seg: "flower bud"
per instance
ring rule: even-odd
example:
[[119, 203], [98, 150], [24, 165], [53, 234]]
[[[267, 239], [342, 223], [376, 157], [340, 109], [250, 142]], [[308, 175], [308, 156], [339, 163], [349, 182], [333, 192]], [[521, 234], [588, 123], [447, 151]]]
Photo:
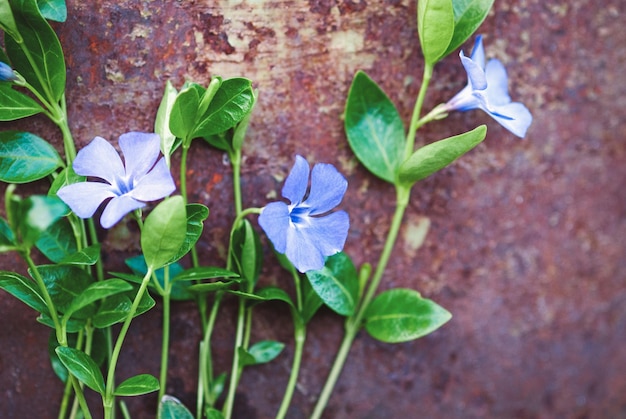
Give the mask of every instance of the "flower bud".
[[3, 81], [14, 81], [18, 79], [17, 76], [13, 70], [10, 66], [3, 62], [0, 62], [0, 82]]

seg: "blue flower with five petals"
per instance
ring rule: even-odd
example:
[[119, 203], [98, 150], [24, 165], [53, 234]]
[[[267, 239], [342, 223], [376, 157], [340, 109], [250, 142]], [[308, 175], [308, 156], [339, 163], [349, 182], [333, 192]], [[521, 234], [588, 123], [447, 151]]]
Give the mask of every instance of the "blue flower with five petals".
[[522, 103], [512, 102], [508, 92], [508, 79], [505, 67], [498, 59], [491, 59], [485, 66], [485, 55], [482, 40], [482, 36], [478, 36], [471, 54], [469, 58], [464, 55], [463, 51], [460, 52], [460, 58], [468, 76], [468, 84], [448, 102], [444, 105], [442, 110], [446, 112], [455, 110], [464, 111], [475, 109], [482, 109], [508, 130], [517, 136], [523, 138], [532, 121], [532, 115]]
[[164, 158], [158, 159], [160, 152], [160, 139], [157, 134], [130, 132], [119, 136], [119, 145], [124, 156], [124, 163], [114, 147], [101, 137], [95, 137], [90, 144], [79, 151], [73, 163], [74, 170], [78, 175], [102, 179], [105, 182], [93, 181], [80, 182], [62, 187], [56, 194], [81, 218], [90, 218], [102, 203], [111, 197], [101, 216], [101, 225], [105, 228], [110, 228], [130, 212], [145, 206], [146, 202], [158, 200], [171, 194], [175, 189], [175, 184]]
[[273, 202], [264, 207], [259, 217], [259, 223], [274, 246], [276, 251], [285, 255], [300, 273], [323, 268], [326, 257], [341, 252], [345, 243], [349, 227], [349, 217], [345, 211], [330, 212], [341, 202], [347, 188], [347, 180], [331, 164], [316, 164], [311, 171], [310, 188], [309, 187], [309, 165], [303, 157], [296, 155], [296, 161], [283, 186], [282, 196], [290, 201], [290, 205], [283, 202]]

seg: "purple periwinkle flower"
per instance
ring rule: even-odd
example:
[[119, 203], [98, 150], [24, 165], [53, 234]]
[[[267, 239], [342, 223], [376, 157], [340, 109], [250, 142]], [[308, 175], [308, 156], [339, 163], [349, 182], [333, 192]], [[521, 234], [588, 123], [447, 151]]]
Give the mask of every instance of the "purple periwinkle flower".
[[5, 81], [16, 81], [18, 78], [13, 69], [7, 64], [3, 62], [0, 62], [0, 82]]
[[532, 121], [532, 116], [528, 109], [520, 102], [512, 102], [508, 92], [508, 80], [506, 70], [503, 64], [498, 59], [491, 59], [485, 66], [485, 55], [482, 40], [482, 36], [478, 36], [471, 54], [469, 58], [464, 55], [463, 51], [460, 52], [460, 57], [468, 77], [468, 84], [442, 107], [445, 112], [456, 110], [463, 111], [474, 109], [482, 109], [508, 130], [517, 136], [523, 138]]
[[296, 156], [296, 161], [286, 180], [282, 190], [282, 196], [290, 201], [290, 205], [283, 202], [273, 202], [264, 207], [259, 217], [259, 223], [278, 252], [285, 255], [300, 273], [323, 268], [326, 257], [341, 252], [345, 243], [349, 227], [349, 217], [345, 211], [331, 212], [342, 200], [347, 188], [347, 180], [331, 164], [316, 164], [312, 169], [309, 189], [310, 166], [302, 156]]
[[132, 132], [123, 134], [119, 138], [119, 144], [124, 157], [124, 163], [111, 143], [100, 137], [95, 137], [90, 144], [79, 151], [73, 163], [74, 171], [80, 175], [99, 179], [103, 181], [89, 181], [72, 184], [63, 187], [56, 193], [72, 210], [79, 218], [90, 218], [105, 200], [112, 198], [106, 205], [100, 220], [102, 227], [110, 228], [130, 212], [145, 206], [146, 202], [158, 200], [171, 194], [175, 189], [175, 184], [164, 158], [158, 159], [160, 152], [160, 137], [156, 134]]

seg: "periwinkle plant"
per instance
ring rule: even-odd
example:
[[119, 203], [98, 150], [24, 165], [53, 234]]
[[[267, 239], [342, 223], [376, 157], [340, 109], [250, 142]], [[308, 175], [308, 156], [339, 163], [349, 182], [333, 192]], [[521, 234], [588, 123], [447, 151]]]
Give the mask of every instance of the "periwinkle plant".
[[[0, 26], [5, 34], [0, 60], [0, 121], [12, 121], [41, 113], [59, 127], [63, 137], [63, 153], [59, 153], [48, 141], [34, 134], [20, 131], [0, 131], [0, 180], [10, 184], [5, 195], [6, 219], [0, 218], [0, 252], [17, 252], [29, 266], [28, 275], [0, 270], [0, 287], [39, 313], [39, 320], [53, 330], [51, 360], [65, 388], [58, 418], [92, 417], [84, 395], [85, 387], [101, 395], [105, 419], [113, 418], [117, 405], [126, 410], [121, 398], [159, 391], [158, 418], [194, 418], [188, 408], [167, 392], [171, 299], [195, 300], [201, 321], [196, 418], [231, 418], [238, 384], [245, 368], [274, 360], [285, 345], [272, 340], [250, 341], [255, 304], [286, 304], [291, 314], [294, 332], [294, 354], [285, 393], [275, 417], [285, 418], [291, 402], [306, 347], [307, 325], [323, 303], [344, 319], [345, 334], [311, 417], [320, 418], [359, 331], [364, 330], [380, 341], [394, 343], [415, 339], [431, 333], [451, 319], [449, 311], [413, 290], [397, 288], [379, 292], [415, 183], [441, 170], [482, 142], [487, 134], [485, 125], [415, 148], [415, 139], [418, 128], [446, 117], [449, 112], [482, 109], [515, 135], [524, 137], [533, 118], [527, 108], [509, 98], [507, 74], [498, 60], [486, 61], [480, 36], [469, 58], [459, 53], [469, 84], [450, 100], [422, 116], [422, 109], [435, 64], [458, 48], [477, 30], [492, 6], [493, 0], [419, 0], [417, 26], [424, 59], [424, 75], [407, 130], [389, 96], [361, 70], [354, 77], [343, 115], [348, 142], [358, 160], [368, 171], [394, 187], [397, 203], [379, 260], [356, 267], [343, 248], [349, 234], [350, 216], [339, 207], [349, 186], [345, 177], [330, 162], [311, 165], [299, 154], [282, 188], [282, 198], [261, 208], [245, 208], [240, 184], [243, 147], [256, 96], [249, 79], [213, 77], [206, 86], [189, 81], [178, 90], [167, 82], [152, 133], [133, 132], [120, 135], [118, 143], [124, 160], [107, 140], [99, 136], [76, 154], [65, 105], [65, 63], [61, 45], [47, 20], [65, 21], [66, 11], [64, 0], [25, 0], [0, 3]], [[232, 167], [234, 212], [224, 266], [204, 266], [195, 249], [210, 211], [203, 203], [188, 202], [187, 168], [194, 142], [200, 139], [227, 154]], [[163, 306], [162, 345], [159, 378], [142, 373], [119, 382], [116, 366], [134, 318], [156, 305], [150, 294], [160, 297]], [[139, 230], [141, 253], [126, 259], [130, 272], [107, 273], [93, 215], [104, 204], [100, 224], [108, 230], [131, 212]], [[238, 299], [233, 361], [229, 371], [219, 370], [212, 357], [213, 332], [225, 297]], [[276, 286], [263, 286], [264, 243], [249, 217], [255, 215], [282, 266], [293, 277], [293, 295]], [[48, 195], [23, 197], [16, 194], [16, 185], [50, 178]], [[104, 336], [108, 350], [104, 360], [93, 355], [94, 336]], [[180, 149], [180, 172], [176, 183], [170, 169], [171, 156]], [[49, 261], [37, 266], [30, 253], [37, 248]], [[188, 358], [193, 354], [176, 354]]]

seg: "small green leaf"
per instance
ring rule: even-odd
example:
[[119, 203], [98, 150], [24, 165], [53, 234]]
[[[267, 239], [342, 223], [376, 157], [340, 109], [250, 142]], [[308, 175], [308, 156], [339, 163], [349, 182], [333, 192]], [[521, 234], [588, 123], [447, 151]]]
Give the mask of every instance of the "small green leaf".
[[424, 57], [427, 64], [432, 66], [444, 56], [453, 36], [455, 21], [452, 0], [419, 0], [417, 5], [418, 7], [418, 16], [417, 20], [419, 37]]
[[[48, 344], [48, 352], [52, 368], [55, 373], [63, 383], [67, 382], [68, 375], [68, 371], [60, 360], [55, 350], [59, 345], [57, 341], [56, 334], [55, 330], [51, 330], [49, 335]], [[76, 340], [76, 335], [72, 334], [68, 334], [68, 346], [72, 347], [75, 346]]]
[[374, 299], [367, 308], [365, 315], [365, 328], [372, 337], [384, 342], [395, 343], [413, 340], [426, 335], [434, 331], [450, 320], [451, 314], [446, 310], [432, 301], [421, 297], [418, 292], [410, 289], [402, 289], [398, 288], [383, 292]]
[[33, 195], [21, 201], [19, 205], [18, 224], [17, 230], [21, 239], [21, 243], [28, 248], [35, 244], [39, 239], [54, 223], [68, 212], [67, 206], [58, 198], [38, 195]]
[[172, 280], [175, 281], [182, 281], [199, 280], [219, 278], [236, 278], [240, 276], [236, 273], [219, 267], [198, 267], [194, 268], [187, 269], [176, 275]]
[[128, 283], [123, 280], [114, 278], [104, 281], [93, 283], [74, 299], [64, 313], [64, 318], [69, 319], [72, 314], [82, 308], [94, 302], [111, 296], [123, 292], [131, 290], [133, 287]]
[[48, 309], [44, 299], [34, 282], [19, 274], [14, 272], [0, 271], [0, 288], [12, 295], [33, 309], [41, 313], [48, 313]]
[[38, 5], [41, 12], [44, 18], [55, 21], [60, 22], [65, 22], [67, 17], [67, 11], [66, 4], [65, 0], [38, 0]]
[[43, 112], [43, 108], [38, 103], [28, 96], [19, 91], [13, 89], [11, 85], [4, 82], [0, 84], [0, 121], [11, 121], [31, 116]]
[[238, 347], [237, 349], [239, 357], [238, 363], [239, 367], [254, 365], [256, 364], [256, 361], [253, 355], [251, 354], [242, 347]]
[[77, 251], [76, 241], [72, 227], [68, 219], [64, 217], [54, 222], [49, 228], [41, 233], [36, 243], [36, 247], [51, 261], [58, 264], [63, 259], [68, 257]]
[[273, 360], [281, 353], [285, 346], [285, 344], [280, 342], [269, 340], [265, 340], [256, 343], [249, 348], [248, 352], [253, 358], [256, 365], [261, 364], [269, 362]]
[[54, 179], [50, 188], [47, 195], [50, 196], [55, 196], [59, 189], [60, 189], [64, 186], [85, 181], [86, 177], [76, 174], [71, 165], [63, 169]]
[[241, 150], [245, 139], [245, 137], [251, 117], [253, 109], [257, 99], [253, 91], [253, 100], [250, 111], [246, 114], [242, 120], [236, 126], [234, 130], [232, 141], [232, 148], [235, 150]]
[[195, 419], [191, 413], [179, 400], [171, 396], [165, 395], [161, 400], [158, 411], [158, 419]]
[[[125, 261], [137, 276], [116, 273], [113, 275], [135, 283], [140, 284], [143, 276], [147, 273], [147, 267], [143, 255], [129, 258]], [[165, 288], [166, 269], [170, 283], [172, 279], [183, 271], [183, 267], [177, 263], [173, 263], [162, 268], [156, 270], [154, 274], [161, 288]], [[185, 282], [172, 284], [170, 298], [173, 300], [190, 300], [194, 296], [187, 290], [188, 286]], [[149, 285], [149, 288], [160, 295], [162, 295], [160, 289], [153, 284], [152, 280]]]
[[323, 269], [314, 271], [308, 271], [306, 275], [312, 287], [326, 305], [336, 312], [341, 315], [348, 316], [353, 314], [357, 304], [359, 288], [358, 277], [357, 271], [349, 257], [345, 253], [341, 252], [332, 256], [327, 259]]
[[62, 313], [66, 311], [74, 299], [84, 291], [95, 280], [86, 271], [77, 266], [69, 265], [41, 265], [36, 267], [43, 279], [49, 294], [56, 308]]
[[190, 292], [197, 293], [205, 293], [226, 290], [230, 289], [241, 282], [240, 280], [229, 280], [227, 281], [216, 281], [208, 283], [204, 283], [191, 285], [186, 289]]
[[57, 36], [46, 20], [41, 14], [36, 0], [18, 0], [11, 3], [16, 26], [23, 42], [9, 37], [5, 38], [5, 45], [7, 53], [14, 67], [39, 93], [50, 101], [55, 103], [59, 102], [65, 91], [66, 70], [63, 52]]
[[187, 218], [184, 201], [181, 196], [175, 196], [167, 199], [160, 203], [148, 216], [145, 221], [141, 237], [141, 246], [147, 265], [153, 269], [157, 269], [169, 263], [176, 256], [183, 245], [186, 237], [187, 225]]
[[308, 323], [312, 318], [319, 308], [323, 305], [323, 301], [315, 291], [312, 287], [309, 281], [301, 281], [303, 300], [303, 306], [300, 314], [304, 323]]
[[193, 137], [205, 137], [220, 133], [234, 127], [246, 117], [250, 112], [254, 103], [254, 95], [250, 80], [243, 78], [232, 78], [223, 81], [212, 99], [206, 112], [198, 118], [198, 123], [193, 135]]
[[295, 307], [295, 306], [289, 295], [283, 289], [273, 286], [268, 286], [258, 290], [255, 294], [258, 298], [260, 298], [264, 301], [282, 301], [286, 303], [291, 307]]
[[262, 267], [263, 257], [263, 252], [259, 237], [249, 221], [244, 219], [240, 226], [236, 229], [233, 235], [233, 241], [231, 257], [233, 258], [233, 265], [242, 278], [255, 284], [258, 279]]
[[15, 131], [2, 131], [0, 134], [0, 180], [9, 183], [25, 183], [34, 181], [45, 177], [53, 172], [59, 167], [64, 164], [54, 147], [41, 138], [31, 133]]
[[482, 23], [488, 14], [495, 0], [453, 0], [454, 21], [455, 21], [453, 36], [443, 57], [455, 50], [467, 40], [478, 28]]
[[65, 257], [58, 263], [62, 264], [83, 265], [92, 265], [96, 264], [100, 257], [100, 244], [95, 244]]
[[102, 374], [95, 361], [87, 354], [79, 350], [73, 348], [58, 346], [55, 350], [64, 366], [79, 380], [93, 390], [103, 395], [105, 391], [104, 380]]
[[183, 139], [187, 138], [194, 128], [196, 124], [196, 116], [200, 100], [200, 96], [197, 89], [191, 85], [188, 85], [179, 92], [173, 104], [170, 112], [169, 127], [170, 132], [177, 137]]
[[17, 248], [17, 244], [15, 240], [15, 235], [10, 226], [8, 222], [4, 219], [0, 217], [0, 253], [14, 250]]
[[132, 301], [127, 295], [122, 294], [120, 295], [116, 295], [103, 301], [95, 315], [92, 318], [93, 325], [97, 328], [105, 328], [122, 321], [125, 320], [132, 306]]
[[224, 419], [222, 412], [216, 409], [211, 407], [207, 407], [205, 411], [205, 419]]
[[432, 143], [418, 149], [403, 163], [400, 169], [399, 178], [400, 183], [407, 185], [411, 185], [416, 182], [429, 176], [447, 166], [482, 142], [485, 138], [487, 129], [485, 125], [481, 125], [473, 130], [465, 133]]
[[189, 252], [201, 235], [203, 230], [203, 223], [207, 218], [209, 214], [209, 210], [205, 205], [192, 203], [193, 204], [187, 204], [186, 209], [187, 222], [185, 239], [177, 254], [167, 263], [170, 264], [177, 261]]
[[160, 136], [161, 142], [161, 150], [166, 160], [168, 167], [170, 166], [170, 157], [175, 148], [176, 136], [170, 131], [170, 125], [171, 113], [178, 94], [176, 89], [169, 80], [166, 83], [162, 99], [158, 109], [155, 121], [154, 132]]
[[116, 396], [134, 396], [141, 395], [157, 391], [160, 389], [159, 381], [153, 376], [149, 374], [140, 374], [124, 381], [118, 385], [113, 394]]
[[10, 5], [9, 1], [0, 1], [0, 28], [7, 33], [7, 34], [18, 42], [22, 42], [22, 38], [18, 31], [16, 23]]
[[349, 92], [345, 110], [345, 128], [349, 144], [356, 156], [367, 169], [375, 175], [391, 183], [395, 183], [399, 166], [403, 160], [405, 139], [403, 123], [394, 105], [378, 85], [360, 70], [355, 76]]

